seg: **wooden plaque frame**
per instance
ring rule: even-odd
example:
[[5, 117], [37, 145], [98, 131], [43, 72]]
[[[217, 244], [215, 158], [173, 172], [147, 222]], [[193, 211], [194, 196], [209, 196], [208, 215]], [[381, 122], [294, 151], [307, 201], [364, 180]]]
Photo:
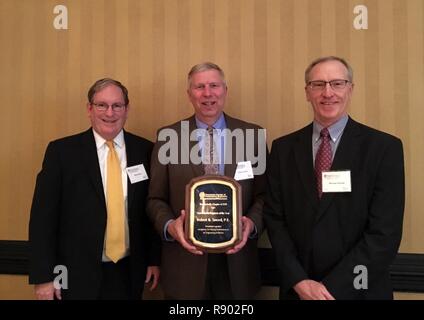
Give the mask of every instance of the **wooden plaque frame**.
[[211, 253], [222, 253], [234, 246], [241, 241], [242, 233], [241, 218], [242, 214], [241, 185], [236, 181], [230, 177], [217, 175], [206, 175], [192, 179], [186, 187], [186, 192], [185, 205], [186, 213], [185, 230], [187, 239], [195, 246], [203, 251]]

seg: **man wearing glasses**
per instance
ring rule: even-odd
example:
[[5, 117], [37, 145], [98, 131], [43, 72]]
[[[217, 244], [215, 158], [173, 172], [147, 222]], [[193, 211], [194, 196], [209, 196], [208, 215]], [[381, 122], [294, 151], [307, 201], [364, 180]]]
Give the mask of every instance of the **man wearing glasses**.
[[280, 299], [318, 299], [322, 300], [345, 299], [393, 299], [393, 293], [389, 272], [389, 267], [396, 255], [401, 239], [404, 204], [404, 165], [402, 144], [399, 139], [356, 122], [346, 114], [354, 87], [352, 69], [346, 61], [338, 57], [329, 56], [317, 59], [305, 71], [305, 90], [307, 100], [311, 103], [314, 115], [314, 121], [304, 128], [274, 141], [267, 169], [268, 194], [264, 210], [264, 215], [280, 276]]
[[96, 81], [88, 91], [87, 111], [93, 127], [84, 132], [51, 142], [48, 146], [41, 171], [38, 175], [33, 199], [29, 229], [30, 255], [30, 283], [35, 285], [36, 299], [141, 299], [144, 282], [152, 281], [151, 290], [157, 286], [159, 274], [160, 240], [152, 228], [145, 212], [150, 156], [153, 143], [123, 130], [129, 111], [128, 91], [120, 82], [107, 78]]

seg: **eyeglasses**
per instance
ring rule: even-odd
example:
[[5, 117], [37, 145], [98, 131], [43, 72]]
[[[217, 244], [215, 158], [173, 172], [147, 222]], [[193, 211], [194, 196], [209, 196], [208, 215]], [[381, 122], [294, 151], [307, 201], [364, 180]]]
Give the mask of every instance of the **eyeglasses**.
[[348, 80], [336, 79], [334, 80], [329, 81], [317, 80], [313, 81], [309, 81], [307, 85], [314, 91], [323, 91], [326, 87], [327, 83], [330, 84], [331, 88], [334, 90], [341, 90], [345, 88], [348, 83], [350, 83], [350, 81]]
[[96, 109], [97, 110], [103, 112], [107, 111], [109, 109], [109, 105], [111, 107], [113, 111], [118, 112], [123, 111], [126, 106], [125, 104], [115, 103], [111, 105], [101, 102], [99, 103], [91, 103]]

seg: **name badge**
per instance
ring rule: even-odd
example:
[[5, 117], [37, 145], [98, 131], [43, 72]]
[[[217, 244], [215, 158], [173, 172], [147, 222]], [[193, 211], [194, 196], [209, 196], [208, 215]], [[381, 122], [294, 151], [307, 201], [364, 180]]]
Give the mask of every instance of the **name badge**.
[[126, 168], [126, 171], [131, 183], [132, 184], [149, 179], [143, 164], [139, 164], [141, 165], [137, 165], [129, 167]]
[[322, 192], [351, 192], [351, 173], [350, 169], [345, 171], [330, 171], [322, 172]]
[[251, 163], [251, 161], [246, 161], [242, 162], [239, 162], [237, 166], [235, 174], [234, 179], [238, 181], [241, 180], [253, 179], [254, 178], [253, 171]]

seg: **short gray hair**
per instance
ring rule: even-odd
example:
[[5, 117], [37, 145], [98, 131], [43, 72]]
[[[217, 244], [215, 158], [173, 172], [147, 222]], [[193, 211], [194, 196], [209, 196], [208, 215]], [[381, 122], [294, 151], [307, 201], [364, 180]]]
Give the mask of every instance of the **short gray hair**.
[[191, 83], [191, 79], [194, 74], [205, 71], [210, 70], [217, 70], [220, 75], [225, 85], [226, 85], [225, 75], [222, 69], [217, 65], [211, 62], [203, 62], [192, 67], [188, 74], [187, 81], [188, 79], [188, 87], [190, 87]]
[[309, 77], [310, 73], [315, 66], [321, 63], [323, 63], [329, 61], [337, 61], [341, 63], [346, 67], [348, 80], [353, 83], [353, 70], [352, 68], [346, 60], [340, 57], [334, 56], [327, 56], [325, 57], [321, 57], [312, 61], [305, 71], [305, 84], [308, 84], [309, 81]]
[[93, 98], [95, 94], [106, 87], [110, 85], [114, 85], [120, 88], [122, 92], [126, 107], [129, 103], [128, 91], [127, 89], [122, 83], [116, 80], [109, 78], [102, 78], [104, 79], [97, 80], [90, 88], [88, 92], [88, 101], [89, 103], [93, 103]]

